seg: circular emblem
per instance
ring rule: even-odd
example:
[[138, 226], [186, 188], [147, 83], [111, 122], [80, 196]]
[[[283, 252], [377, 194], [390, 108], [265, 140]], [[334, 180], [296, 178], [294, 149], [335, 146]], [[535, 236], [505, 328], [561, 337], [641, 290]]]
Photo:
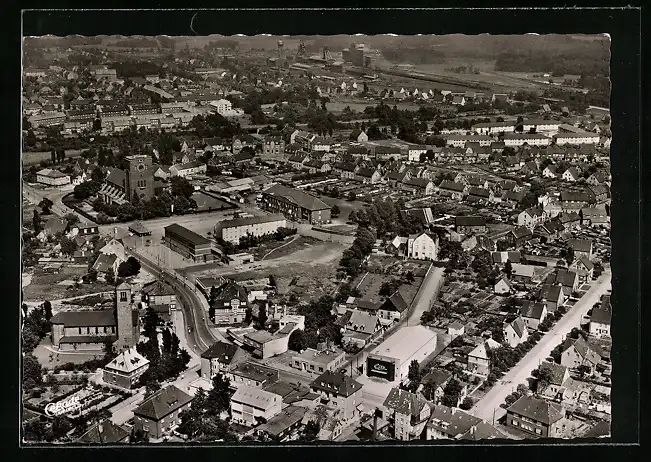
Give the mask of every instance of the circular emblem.
[[138, 164], [137, 166], [137, 170], [141, 172], [145, 170], [146, 168], [147, 167], [143, 164]]

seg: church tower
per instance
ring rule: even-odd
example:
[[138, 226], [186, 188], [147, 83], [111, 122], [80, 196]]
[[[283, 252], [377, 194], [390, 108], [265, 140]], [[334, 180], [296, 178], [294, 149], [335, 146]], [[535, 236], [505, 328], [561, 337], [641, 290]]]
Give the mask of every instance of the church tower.
[[154, 194], [154, 182], [152, 158], [147, 155], [133, 155], [126, 157], [128, 164], [128, 168], [126, 171], [126, 179], [125, 193], [128, 201], [132, 202], [134, 193], [138, 195], [140, 200], [149, 200], [153, 198]]
[[121, 283], [116, 290], [116, 303], [117, 331], [118, 339], [115, 343], [115, 348], [118, 353], [124, 350], [132, 347], [137, 343], [138, 339], [134, 332], [134, 316], [131, 301], [131, 287], [125, 283]]

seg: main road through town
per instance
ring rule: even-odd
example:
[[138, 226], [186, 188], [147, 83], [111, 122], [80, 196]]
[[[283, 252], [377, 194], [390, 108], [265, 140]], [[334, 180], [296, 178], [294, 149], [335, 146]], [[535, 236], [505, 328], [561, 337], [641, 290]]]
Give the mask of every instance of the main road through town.
[[518, 384], [525, 383], [535, 369], [548, 358], [552, 350], [565, 339], [567, 334], [575, 327], [579, 326], [583, 318], [594, 304], [599, 302], [601, 296], [611, 288], [611, 274], [609, 270], [600, 276], [583, 296], [549, 332], [545, 334], [534, 348], [512, 369], [482, 398], [477, 402], [469, 412], [474, 415], [489, 422], [499, 420], [506, 412], [500, 405], [505, 402], [506, 397], [514, 391]]
[[180, 299], [179, 304], [182, 310], [185, 324], [189, 331], [177, 335], [185, 335], [188, 347], [192, 349], [195, 354], [200, 355], [218, 340], [226, 340], [218, 331], [210, 329], [206, 320], [207, 308], [207, 302], [192, 283], [172, 269], [159, 266], [132, 248], [127, 248], [127, 252], [138, 258], [142, 266], [152, 274], [160, 277], [173, 287]]

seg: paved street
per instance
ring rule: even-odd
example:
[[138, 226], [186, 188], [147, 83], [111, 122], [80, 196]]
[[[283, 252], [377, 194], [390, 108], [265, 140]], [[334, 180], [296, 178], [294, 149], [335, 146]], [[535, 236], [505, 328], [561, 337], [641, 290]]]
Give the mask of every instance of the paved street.
[[411, 311], [407, 320], [407, 325], [411, 326], [420, 325], [420, 320], [423, 313], [429, 309], [436, 298], [439, 290], [442, 286], [444, 274], [444, 268], [432, 266], [430, 269], [412, 303]]
[[53, 204], [51, 210], [53, 213], [62, 217], [69, 213], [73, 213], [79, 217], [82, 220], [88, 221], [88, 220], [63, 204], [61, 199], [73, 190], [69, 187], [64, 189], [52, 188], [42, 189], [36, 188], [24, 182], [23, 183], [23, 191], [24, 197], [34, 204], [38, 204], [42, 200], [47, 197], [48, 199], [52, 200]]
[[554, 348], [563, 341], [572, 328], [579, 326], [582, 318], [611, 286], [611, 272], [606, 272], [598, 280], [593, 282], [590, 289], [548, 333], [544, 335], [535, 347], [512, 369], [502, 379], [502, 387], [498, 384], [494, 387], [471, 409], [470, 413], [491, 422], [494, 416], [497, 421], [506, 411], [499, 406], [504, 402], [506, 397], [514, 391], [518, 384], [526, 382], [527, 378], [531, 376], [531, 372], [539, 366], [549, 355]]

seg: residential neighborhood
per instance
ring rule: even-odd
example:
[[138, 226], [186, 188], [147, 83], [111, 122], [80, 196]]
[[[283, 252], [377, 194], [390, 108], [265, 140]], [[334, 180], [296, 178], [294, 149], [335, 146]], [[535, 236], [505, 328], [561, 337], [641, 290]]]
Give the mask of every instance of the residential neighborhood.
[[[424, 45], [420, 36], [407, 37], [401, 45], [380, 37], [199, 37], [196, 43], [179, 36], [30, 37], [25, 40], [22, 97], [22, 296], [21, 300], [22, 440], [25, 444], [241, 443], [246, 444], [455, 440], [529, 440], [539, 438], [584, 438], [611, 430], [611, 349], [612, 285], [610, 126], [607, 50], [568, 36], [558, 50], [575, 47], [587, 55], [578, 60], [559, 58], [535, 37], [521, 45], [518, 37], [470, 38], [478, 56], [456, 47]], [[525, 54], [490, 51], [509, 48]]]

